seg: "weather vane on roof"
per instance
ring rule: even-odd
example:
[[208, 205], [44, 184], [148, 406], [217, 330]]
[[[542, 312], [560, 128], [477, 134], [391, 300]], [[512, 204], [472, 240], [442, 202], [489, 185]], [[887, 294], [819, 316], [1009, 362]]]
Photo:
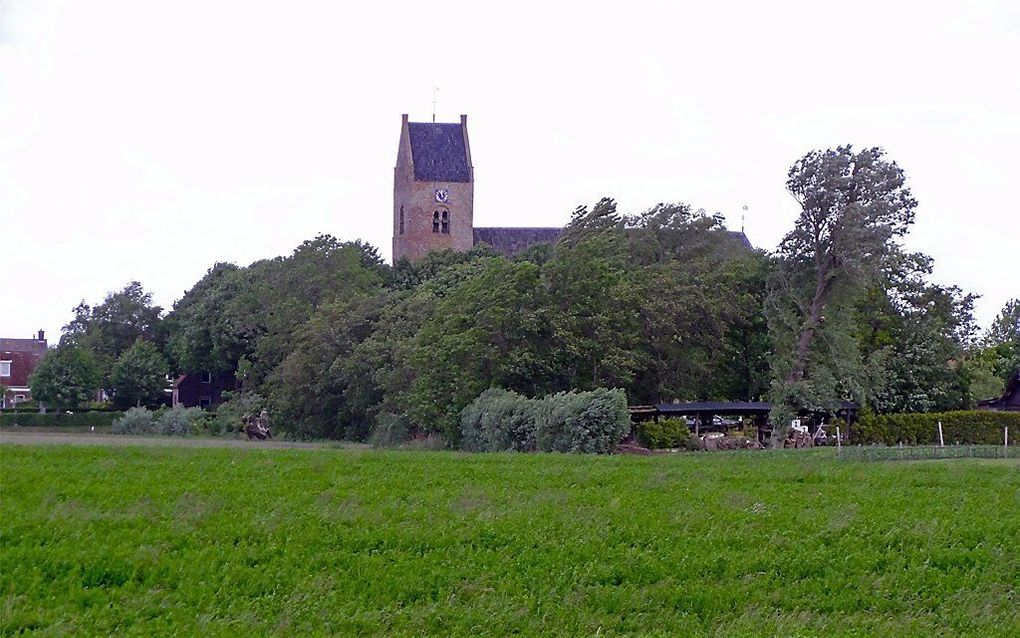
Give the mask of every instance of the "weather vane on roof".
[[439, 91], [439, 87], [433, 86], [433, 105], [432, 122], [435, 123], [436, 119], [436, 107], [437, 95]]

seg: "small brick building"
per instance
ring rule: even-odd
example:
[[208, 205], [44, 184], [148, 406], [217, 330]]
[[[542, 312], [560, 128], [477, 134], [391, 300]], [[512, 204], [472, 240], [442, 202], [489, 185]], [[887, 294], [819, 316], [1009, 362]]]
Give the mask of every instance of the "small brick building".
[[0, 338], [0, 383], [5, 389], [0, 399], [0, 409], [13, 407], [17, 404], [31, 399], [31, 392], [29, 381], [36, 367], [48, 350], [44, 331], [40, 330], [35, 338], [24, 339], [14, 338]]

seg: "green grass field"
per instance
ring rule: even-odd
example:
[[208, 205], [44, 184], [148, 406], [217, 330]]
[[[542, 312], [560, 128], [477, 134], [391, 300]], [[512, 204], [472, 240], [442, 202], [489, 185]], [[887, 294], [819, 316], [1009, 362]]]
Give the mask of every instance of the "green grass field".
[[2, 634], [267, 635], [826, 635], [1020, 635], [1020, 463], [1013, 459], [883, 463], [835, 461], [830, 449], [804, 453], [749, 453], [640, 457], [604, 457], [351, 451], [0, 446]]

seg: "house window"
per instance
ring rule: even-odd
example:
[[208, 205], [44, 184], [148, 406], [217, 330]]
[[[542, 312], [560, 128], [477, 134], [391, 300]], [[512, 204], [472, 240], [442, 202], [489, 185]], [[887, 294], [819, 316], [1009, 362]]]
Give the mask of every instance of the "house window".
[[444, 234], [449, 234], [450, 230], [449, 225], [449, 215], [448, 211], [443, 210], [441, 214], [441, 232]]
[[11, 377], [11, 371], [12, 361], [0, 361], [0, 377]]
[[205, 409], [211, 407], [211, 398], [207, 396], [202, 396], [199, 400], [199, 407]]
[[209, 372], [202, 372], [201, 375], [201, 383], [206, 384], [210, 384], [211, 382], [211, 373]]
[[404, 211], [404, 207], [401, 205], [399, 213], [399, 234], [404, 234], [405, 222]]
[[12, 404], [16, 404], [21, 402], [25, 402], [26, 396], [22, 394], [18, 394], [14, 396]]
[[440, 233], [440, 216], [439, 211], [434, 211], [433, 215], [432, 230], [433, 233]]

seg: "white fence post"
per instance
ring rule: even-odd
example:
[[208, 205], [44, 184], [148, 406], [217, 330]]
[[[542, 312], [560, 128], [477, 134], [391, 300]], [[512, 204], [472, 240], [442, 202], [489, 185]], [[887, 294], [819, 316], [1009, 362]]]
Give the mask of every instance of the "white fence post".
[[943, 431], [941, 422], [939, 419], [938, 424], [939, 443], [940, 447], [944, 447]]

